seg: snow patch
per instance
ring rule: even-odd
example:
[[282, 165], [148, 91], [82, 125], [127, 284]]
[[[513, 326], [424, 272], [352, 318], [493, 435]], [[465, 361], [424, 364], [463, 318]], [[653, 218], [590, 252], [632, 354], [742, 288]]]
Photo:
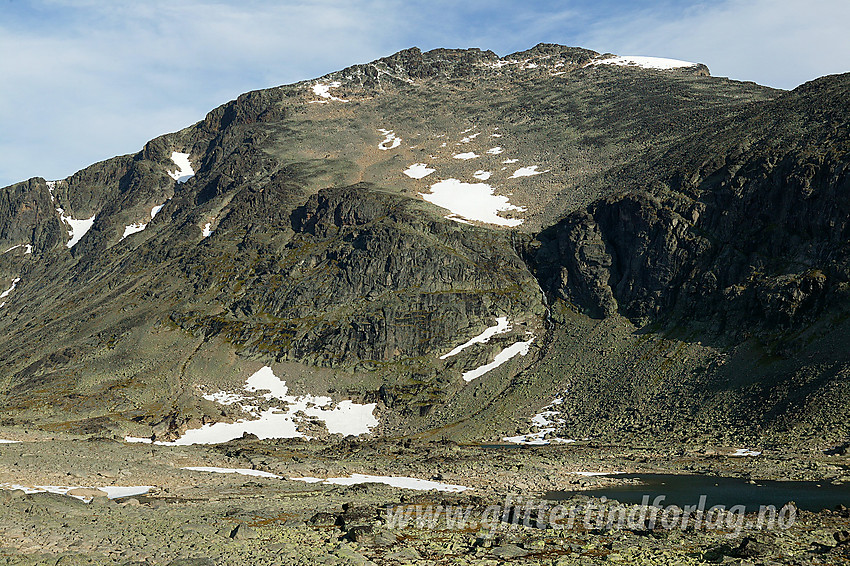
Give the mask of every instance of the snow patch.
[[743, 448], [739, 448], [733, 453], [729, 454], [729, 456], [736, 457], [755, 457], [760, 455], [763, 453], [760, 451], [754, 451], [749, 449]]
[[[126, 226], [123, 234], [119, 241], [122, 241], [130, 235], [140, 232], [146, 229], [148, 223], [137, 222], [130, 225]], [[153, 207], [150, 212], [150, 217], [152, 221], [159, 212], [160, 212], [165, 205], [165, 202], [161, 205], [157, 205]]]
[[[20, 277], [13, 279], [10, 288], [0, 294], [0, 299], [3, 299], [9, 296], [11, 292], [13, 292], [21, 279]], [[6, 303], [5, 301], [0, 304], [0, 308], [4, 307]]]
[[576, 471], [574, 472], [569, 472], [570, 474], [583, 476], [586, 477], [593, 477], [602, 476], [617, 475], [625, 473], [621, 471]]
[[202, 230], [202, 234], [203, 238], [207, 238], [207, 237], [211, 236], [214, 231], [214, 230], [211, 229], [211, 222], [207, 222], [204, 226]]
[[242, 394], [221, 391], [211, 394], [204, 394], [202, 397], [207, 400], [212, 401], [224, 406], [228, 406], [245, 400], [247, 398]]
[[109, 486], [95, 487], [73, 486], [51, 486], [41, 485], [27, 486], [19, 484], [7, 483], [1, 483], [0, 489], [9, 490], [21, 490], [27, 494], [46, 493], [51, 493], [73, 497], [85, 502], [89, 502], [94, 498], [80, 495], [73, 495], [69, 493], [74, 490], [81, 489], [95, 489], [105, 493], [109, 499], [113, 499], [147, 494], [154, 486]]
[[498, 146], [491, 148], [486, 151], [487, 154], [496, 155], [500, 154], [503, 152], [503, 148], [499, 146]]
[[523, 167], [515, 171], [509, 178], [514, 178], [527, 177], [536, 175], [548, 172], [548, 170], [544, 171], [538, 171], [538, 165], [532, 165], [534, 166]]
[[610, 58], [594, 61], [589, 65], [606, 65], [631, 66], [649, 69], [666, 70], [679, 68], [696, 67], [697, 63], [673, 59], [643, 56], [616, 56]]
[[387, 150], [394, 149], [400, 146], [402, 139], [394, 134], [394, 131], [392, 130], [379, 129], [378, 131], [386, 138], [377, 146], [381, 150]]
[[3, 252], [3, 254], [7, 253], [19, 248], [24, 247], [25, 249], [24, 254], [31, 254], [33, 248], [31, 244], [20, 244], [10, 248]]
[[254, 469], [236, 468], [206, 467], [202, 466], [198, 466], [196, 467], [186, 467], [180, 468], [184, 470], [204, 472], [214, 473], [231, 474], [278, 479], [282, 479], [283, 477], [272, 473]]
[[478, 343], [484, 343], [488, 342], [490, 338], [498, 334], [506, 333], [511, 330], [512, 326], [509, 322], [507, 317], [497, 317], [495, 326], [489, 327], [483, 332], [438, 358], [443, 360], [456, 355], [468, 347]]
[[178, 168], [175, 172], [168, 171], [168, 175], [172, 177], [177, 183], [184, 183], [195, 174], [190, 162], [188, 153], [172, 152], [171, 159]]
[[476, 133], [474, 134], [473, 134], [463, 138], [457, 145], [470, 143], [473, 140], [478, 136], [480, 135], [480, 133]]
[[518, 342], [504, 349], [496, 355], [493, 361], [472, 370], [463, 373], [462, 377], [466, 382], [470, 382], [477, 378], [502, 365], [517, 355], [525, 356], [528, 352], [531, 344], [534, 339], [533, 336], [530, 340], [523, 342]]
[[88, 219], [73, 219], [70, 215], [66, 215], [62, 208], [56, 208], [57, 212], [60, 214], [60, 218], [63, 223], [67, 225], [68, 229], [68, 234], [70, 239], [66, 244], [67, 249], [73, 248], [85, 235], [89, 231], [93, 225], [96, 215]]
[[526, 62], [524, 61], [520, 61], [513, 59], [501, 59], [494, 62], [486, 62], [482, 63], [483, 66], [498, 69], [508, 65], [513, 65]]
[[244, 388], [245, 391], [250, 392], [269, 391], [261, 396], [270, 401], [273, 397], [280, 400], [288, 400], [288, 393], [289, 389], [284, 382], [277, 377], [269, 366], [265, 366], [247, 378]]
[[130, 497], [138, 495], [143, 495], [149, 492], [154, 486], [104, 486], [96, 488], [107, 493], [107, 498], [112, 499]]
[[21, 441], [12, 440], [4, 439], [0, 439], [0, 444], [10, 444], [21, 443]]
[[488, 171], [481, 170], [477, 170], [473, 175], [474, 178], [484, 181], [488, 180], [492, 175], [492, 173]]
[[[66, 248], [71, 248], [78, 243], [93, 224], [95, 216], [85, 220], [77, 220], [66, 214], [62, 207], [56, 207], [56, 211], [60, 216], [60, 220], [66, 227], [68, 231], [69, 240], [66, 244]], [[52, 203], [56, 203], [56, 198], [53, 192], [55, 190], [57, 182], [55, 180], [46, 182]]]
[[509, 227], [518, 226], [524, 222], [520, 219], [507, 219], [498, 215], [499, 212], [508, 211], [524, 212], [526, 208], [512, 205], [507, 197], [495, 194], [494, 188], [484, 183], [464, 183], [456, 179], [446, 179], [431, 186], [430, 193], [418, 193], [422, 198], [427, 201], [449, 210], [455, 215], [467, 220], [471, 220]]
[[322, 479], [313, 477], [291, 477], [290, 480], [314, 484], [319, 483], [334, 485], [353, 485], [369, 483], [379, 483], [399, 488], [424, 491], [433, 490], [444, 492], [455, 493], [473, 489], [469, 487], [409, 477], [395, 476], [377, 476], [362, 474], [353, 474], [349, 477], [343, 477]]
[[130, 225], [126, 226], [122, 236], [119, 241], [122, 241], [130, 235], [143, 231], [146, 227], [148, 223], [135, 223]]
[[[368, 433], [380, 423], [374, 415], [376, 404], [360, 404], [347, 400], [334, 404], [330, 397], [309, 395], [299, 396], [289, 395], [286, 383], [278, 378], [270, 367], [266, 366], [248, 377], [243, 388], [244, 393], [222, 392], [204, 395], [204, 398], [224, 405], [239, 404], [241, 409], [251, 415], [253, 419], [242, 419], [230, 424], [224, 422], [205, 424], [201, 428], [188, 430], [178, 439], [172, 442], [157, 441], [153, 444], [173, 446], [197, 444], [216, 444], [242, 437], [245, 433], [254, 434], [261, 439], [276, 438], [311, 438], [298, 431], [297, 426], [305, 419], [316, 419], [324, 422], [329, 433], [356, 436]], [[282, 401], [286, 409], [271, 407], [261, 411], [256, 404], [260, 398], [270, 401], [275, 400]], [[125, 437], [126, 442], [151, 443], [151, 438]]]
[[409, 166], [403, 173], [409, 177], [415, 179], [421, 179], [432, 173], [436, 171], [436, 169], [430, 168], [424, 163], [416, 163]]
[[501, 162], [504, 164], [511, 164], [516, 163], [520, 160], [516, 159], [507, 159]]
[[466, 152], [465, 153], [461, 153], [453, 155], [454, 159], [467, 160], [479, 157], [478, 155], [473, 152]]
[[562, 412], [555, 409], [564, 402], [561, 396], [555, 398], [552, 402], [531, 418], [531, 424], [538, 429], [536, 432], [510, 437], [503, 437], [502, 440], [510, 443], [526, 445], [547, 445], [553, 442], [563, 444], [574, 443], [576, 440], [553, 437], [551, 436], [556, 430], [558, 425], [562, 425], [566, 422], [561, 416]]
[[342, 83], [338, 81], [334, 81], [329, 83], [317, 83], [311, 87], [314, 94], [326, 100], [320, 101], [309, 101], [312, 103], [325, 103], [329, 101], [348, 102], [348, 100], [336, 97], [330, 94], [330, 89], [342, 86]]

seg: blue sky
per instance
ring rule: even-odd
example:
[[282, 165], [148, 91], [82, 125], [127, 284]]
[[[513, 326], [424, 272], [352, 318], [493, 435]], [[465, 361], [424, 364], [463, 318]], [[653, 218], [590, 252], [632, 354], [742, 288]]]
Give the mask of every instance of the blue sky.
[[562, 1], [330, 0], [219, 0], [36, 0], [0, 0], [0, 187], [35, 176], [58, 180], [93, 162], [140, 149], [149, 138], [193, 124], [214, 107], [246, 91], [312, 78], [356, 63], [367, 62], [414, 45], [424, 50], [441, 47], [490, 49], [503, 56], [545, 41], [628, 55], [651, 55], [706, 63], [714, 74], [788, 89], [822, 75], [850, 71], [849, 1], [845, 0], [722, 0], [714, 1], [566, 0]]

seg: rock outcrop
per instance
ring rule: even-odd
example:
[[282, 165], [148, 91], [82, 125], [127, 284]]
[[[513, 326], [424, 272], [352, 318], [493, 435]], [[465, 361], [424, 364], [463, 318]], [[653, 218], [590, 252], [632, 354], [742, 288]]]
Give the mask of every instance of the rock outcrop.
[[[618, 312], [637, 319], [653, 319], [663, 315], [713, 320], [722, 329], [750, 331], [755, 323], [788, 327], [801, 317], [817, 315], [830, 300], [845, 301], [850, 272], [847, 244], [850, 233], [850, 178], [846, 167], [850, 149], [846, 121], [829, 110], [847, 104], [831, 96], [800, 104], [800, 99], [810, 99], [812, 91], [830, 91], [838, 84], [847, 83], [847, 77], [833, 77], [805, 87], [726, 126], [728, 149], [720, 150], [717, 138], [707, 152], [701, 140], [694, 140], [675, 153], [659, 157], [653, 167], [665, 164], [665, 172], [650, 186], [600, 200], [584, 210], [577, 211], [539, 235], [532, 253], [544, 289], [600, 317]], [[796, 120], [808, 122], [808, 130], [796, 131], [796, 124], [760, 131], [765, 114], [780, 117], [792, 109], [801, 108]], [[698, 170], [685, 168], [678, 159], [682, 153], [704, 161]], [[741, 143], [750, 147], [742, 152]]]

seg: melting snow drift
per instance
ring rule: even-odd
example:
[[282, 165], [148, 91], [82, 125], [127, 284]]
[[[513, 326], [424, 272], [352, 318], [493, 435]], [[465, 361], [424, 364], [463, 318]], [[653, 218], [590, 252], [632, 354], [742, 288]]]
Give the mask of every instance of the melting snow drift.
[[[123, 234], [119, 241], [121, 241], [130, 235], [140, 232], [146, 229], [148, 223], [143, 223], [139, 222], [126, 226]], [[165, 205], [165, 202], [161, 205], [157, 205], [153, 207], [149, 213], [152, 221]]]
[[0, 298], [4, 298], [8, 296], [14, 290], [21, 279], [18, 277], [13, 280], [11, 284], [10, 288], [0, 294]]
[[729, 454], [729, 456], [736, 457], [757, 457], [763, 453], [760, 451], [754, 451], [749, 449], [743, 448], [739, 448], [733, 453]]
[[620, 471], [612, 471], [608, 472], [604, 471], [574, 471], [576, 472], [569, 472], [574, 475], [579, 475], [585, 477], [593, 477], [615, 475], [619, 475], [625, 473]]
[[33, 248], [31, 244], [20, 244], [10, 248], [3, 252], [3, 254], [7, 253], [19, 248], [24, 247], [25, 249], [24, 253], [25, 255], [33, 253], [32, 252]]
[[122, 236], [119, 241], [122, 241], [129, 236], [136, 233], [143, 231], [146, 227], [148, 223], [134, 223], [126, 226]]
[[330, 94], [330, 89], [342, 86], [342, 83], [338, 81], [334, 81], [326, 84], [320, 83], [313, 84], [312, 90], [314, 94], [321, 97], [326, 100], [316, 101], [311, 101], [311, 103], [325, 103], [329, 101], [348, 102], [347, 100], [336, 97]]
[[633, 66], [650, 69], [667, 70], [679, 68], [694, 67], [697, 63], [673, 59], [643, 56], [617, 56], [606, 59], [594, 61], [590, 65], [606, 65]]
[[430, 193], [419, 193], [423, 199], [436, 205], [450, 210], [453, 214], [468, 220], [473, 220], [503, 226], [514, 227], [523, 223], [523, 219], [507, 219], [498, 215], [499, 212], [508, 211], [524, 212], [526, 208], [512, 205], [507, 197], [494, 194], [494, 188], [487, 184], [481, 183], [464, 183], [456, 179], [446, 179], [431, 186]]
[[[9, 289], [0, 293], [0, 299], [3, 299], [9, 296], [15, 289], [18, 283], [20, 282], [21, 278], [19, 277], [13, 280]], [[0, 305], [0, 309], [7, 303], [4, 301]]]
[[548, 171], [537, 171], [538, 167], [537, 164], [533, 166], [523, 167], [515, 171], [509, 178], [516, 178], [532, 176], [546, 172]]
[[565, 419], [561, 418], [561, 411], [555, 409], [564, 402], [562, 397], [557, 397], [539, 413], [533, 416], [531, 420], [532, 425], [537, 428], [536, 432], [510, 437], [503, 437], [502, 440], [515, 444], [530, 445], [546, 445], [552, 442], [564, 444], [576, 442], [576, 440], [551, 437], [551, 434], [555, 432], [557, 425], [561, 425], [565, 423]]
[[282, 479], [282, 476], [259, 470], [242, 468], [232, 468], [210, 467], [198, 466], [200, 467], [186, 467], [180, 468], [184, 470], [204, 472], [228, 474], [236, 474], [248, 476], [269, 478], [278, 479]]
[[506, 317], [499, 317], [496, 321], [496, 325], [488, 328], [482, 333], [474, 337], [465, 343], [455, 348], [446, 354], [439, 357], [442, 360], [456, 355], [466, 348], [477, 343], [487, 343], [491, 337], [495, 335], [507, 332], [512, 328]]
[[66, 244], [69, 249], [74, 247], [92, 227], [95, 219], [95, 215], [88, 219], [75, 219], [70, 216], [65, 214], [63, 208], [57, 208], [56, 210], [60, 215], [61, 221], [68, 226], [68, 232], [70, 239]]
[[402, 139], [396, 136], [392, 130], [379, 129], [378, 131], [386, 138], [379, 144], [378, 148], [385, 151], [387, 150], [394, 149], [400, 146]]
[[120, 498], [146, 494], [151, 490], [153, 486], [119, 486], [85, 487], [79, 486], [75, 487], [63, 486], [27, 486], [9, 483], [1, 483], [0, 489], [9, 490], [22, 490], [27, 494], [46, 493], [44, 492], [65, 495], [87, 502], [89, 502], [94, 498], [89, 495], [84, 495], [73, 493], [78, 490], [96, 490], [101, 492], [110, 499]]
[[179, 169], [174, 172], [169, 171], [168, 174], [178, 183], [184, 183], [195, 174], [190, 162], [188, 153], [172, 152], [171, 159]]
[[432, 481], [409, 477], [389, 476], [375, 476], [363, 474], [353, 474], [349, 477], [331, 478], [324, 479], [311, 477], [303, 477], [299, 478], [295, 477], [289, 478], [290, 480], [301, 481], [308, 483], [320, 483], [336, 485], [352, 485], [368, 483], [382, 483], [393, 487], [416, 490], [432, 490], [455, 493], [473, 489], [469, 487]]
[[[200, 428], [187, 430], [183, 436], [172, 442], [154, 442], [160, 445], [218, 444], [239, 438], [245, 433], [257, 435], [260, 439], [277, 438], [311, 438], [298, 431], [297, 425], [305, 418], [324, 421], [329, 433], [357, 436], [368, 433], [380, 423], [373, 413], [377, 404], [360, 404], [347, 400], [334, 404], [330, 397], [309, 395], [299, 396], [289, 395], [287, 385], [275, 375], [270, 367], [265, 366], [247, 379], [242, 393], [220, 392], [204, 395], [205, 399], [224, 405], [239, 404], [242, 410], [250, 414], [254, 419], [242, 419], [232, 423], [221, 422], [204, 425]], [[275, 407], [261, 410], [256, 406], [259, 399], [282, 401], [286, 409]], [[151, 443], [149, 438], [125, 437], [126, 442]], [[260, 391], [269, 391], [262, 394], [256, 394]]]
[[402, 172], [409, 177], [415, 179], [421, 179], [436, 171], [436, 169], [430, 168], [424, 163], [416, 163], [409, 166], [408, 168]]
[[523, 342], [518, 342], [504, 349], [496, 355], [493, 361], [468, 372], [464, 372], [462, 376], [465, 381], [469, 382], [483, 375], [505, 363], [517, 355], [525, 356], [528, 352], [531, 344], [534, 339], [533, 336], [530, 340]]

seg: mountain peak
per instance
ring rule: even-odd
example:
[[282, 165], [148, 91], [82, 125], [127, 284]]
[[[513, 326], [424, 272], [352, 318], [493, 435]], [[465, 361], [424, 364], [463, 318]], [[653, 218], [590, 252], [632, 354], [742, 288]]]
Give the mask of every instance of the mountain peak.
[[320, 78], [331, 80], [338, 80], [368, 88], [392, 85], [414, 84], [422, 80], [439, 78], [446, 79], [459, 79], [479, 76], [510, 75], [536, 76], [548, 73], [554, 76], [560, 76], [585, 67], [607, 64], [657, 70], [674, 71], [697, 75], [709, 76], [709, 69], [702, 64], [655, 57], [637, 56], [619, 57], [610, 53], [603, 54], [587, 49], [548, 43], [541, 43], [529, 49], [500, 57], [492, 51], [477, 48], [459, 49], [449, 49], [441, 48], [423, 52], [418, 47], [412, 47], [368, 63], [355, 65]]

